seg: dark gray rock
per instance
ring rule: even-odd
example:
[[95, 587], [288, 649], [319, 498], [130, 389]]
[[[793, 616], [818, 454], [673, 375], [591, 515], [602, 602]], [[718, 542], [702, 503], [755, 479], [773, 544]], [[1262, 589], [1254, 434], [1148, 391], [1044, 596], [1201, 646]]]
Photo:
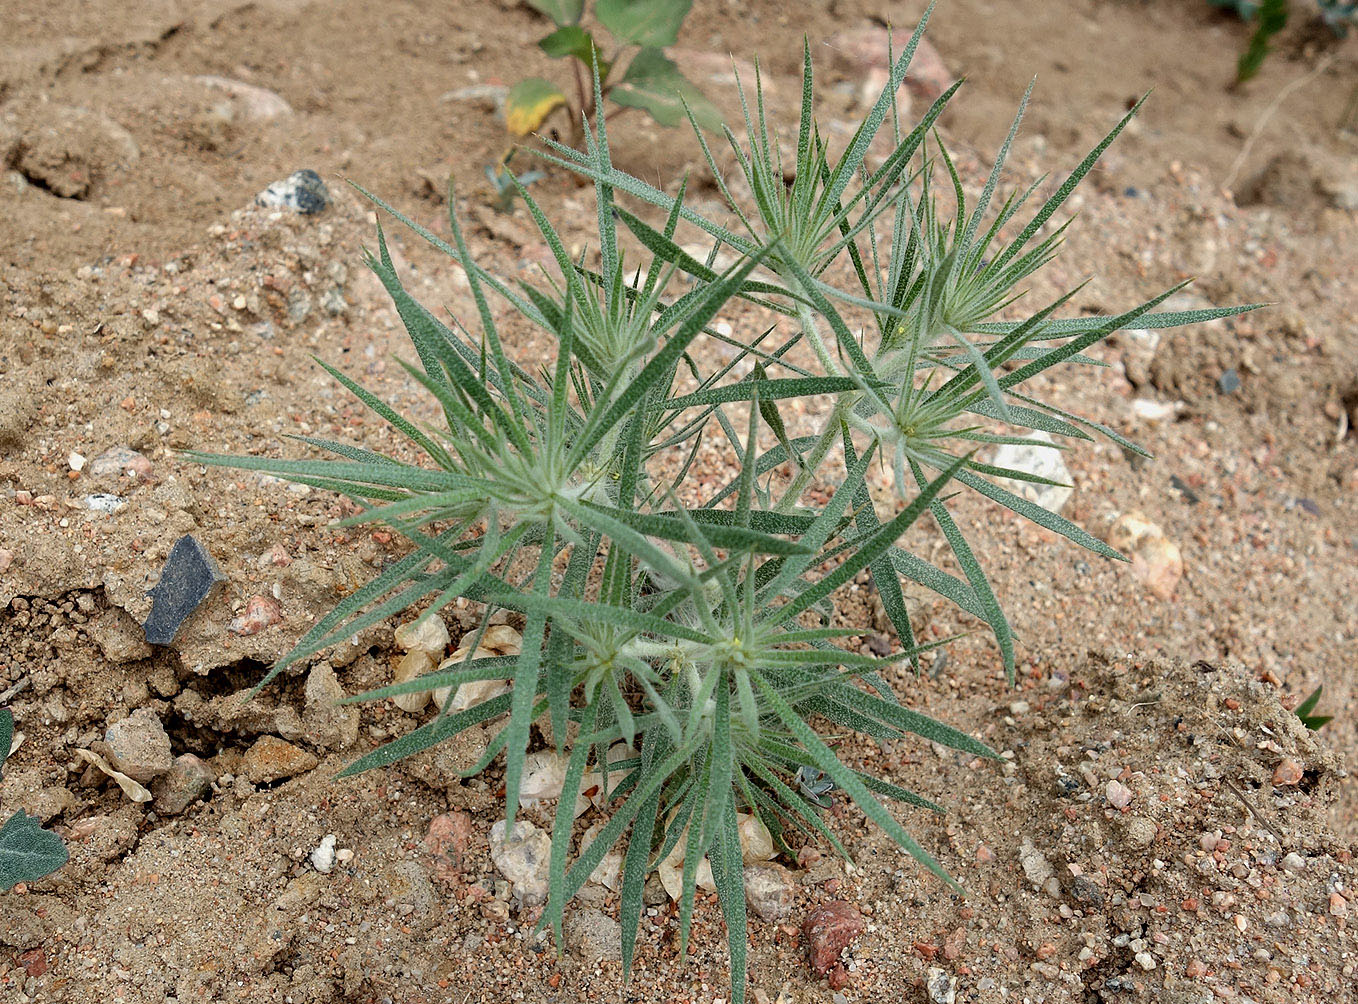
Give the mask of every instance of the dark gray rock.
[[210, 554], [192, 535], [185, 535], [176, 542], [167, 558], [158, 583], [149, 593], [154, 603], [144, 626], [146, 639], [150, 644], [167, 645], [171, 643], [182, 624], [225, 577]]
[[260, 205], [290, 209], [305, 216], [319, 213], [330, 204], [331, 198], [322, 178], [314, 170], [304, 169], [294, 173], [287, 178], [273, 183], [257, 196], [256, 200]]

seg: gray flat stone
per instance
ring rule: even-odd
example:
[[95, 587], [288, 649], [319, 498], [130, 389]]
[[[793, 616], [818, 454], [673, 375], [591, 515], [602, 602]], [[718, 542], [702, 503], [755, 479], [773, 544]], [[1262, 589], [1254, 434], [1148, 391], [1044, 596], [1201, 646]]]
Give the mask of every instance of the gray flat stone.
[[224, 578], [211, 554], [191, 535], [185, 535], [174, 544], [162, 570], [159, 582], [149, 593], [153, 601], [152, 611], [143, 625], [147, 642], [158, 645], [170, 645], [183, 623]]

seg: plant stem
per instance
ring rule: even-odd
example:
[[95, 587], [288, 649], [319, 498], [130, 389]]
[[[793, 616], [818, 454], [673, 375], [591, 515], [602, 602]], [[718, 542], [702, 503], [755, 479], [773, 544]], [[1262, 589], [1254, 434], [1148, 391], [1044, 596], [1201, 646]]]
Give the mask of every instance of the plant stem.
[[832, 376], [840, 375], [839, 368], [821, 336], [816, 318], [809, 305], [798, 299], [797, 304], [797, 316], [799, 324], [804, 335], [810, 343], [827, 375]]
[[[836, 439], [842, 419], [858, 400], [858, 394], [849, 394], [841, 397], [837, 403], [811, 452], [804, 459], [794, 479], [775, 507], [774, 512], [786, 512], [795, 507]], [[812, 347], [822, 367], [828, 375], [840, 375], [840, 369], [821, 336], [815, 316], [808, 305], [799, 300], [797, 304], [797, 318], [802, 331]]]
[[796, 476], [773, 509], [774, 513], [785, 513], [795, 507], [838, 436], [841, 421], [857, 402], [858, 394], [847, 394], [839, 399], [815, 445], [806, 457]]

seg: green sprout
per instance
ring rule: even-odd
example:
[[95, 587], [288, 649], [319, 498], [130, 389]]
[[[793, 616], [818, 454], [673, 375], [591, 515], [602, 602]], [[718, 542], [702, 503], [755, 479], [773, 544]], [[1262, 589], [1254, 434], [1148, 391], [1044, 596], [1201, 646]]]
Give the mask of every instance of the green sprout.
[[1309, 695], [1296, 707], [1295, 712], [1305, 727], [1313, 731], [1318, 730], [1334, 718], [1330, 715], [1318, 715], [1313, 713], [1322, 695], [1324, 685], [1318, 685], [1313, 692]]

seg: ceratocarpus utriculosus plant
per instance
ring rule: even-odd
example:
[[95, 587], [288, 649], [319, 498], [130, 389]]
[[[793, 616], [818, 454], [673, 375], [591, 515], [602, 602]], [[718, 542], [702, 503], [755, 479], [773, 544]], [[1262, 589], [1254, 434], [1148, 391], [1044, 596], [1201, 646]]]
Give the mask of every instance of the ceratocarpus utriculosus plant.
[[[951, 889], [959, 887], [879, 799], [943, 811], [901, 786], [843, 763], [811, 724], [892, 741], [908, 733], [985, 758], [996, 754], [982, 742], [904, 706], [878, 671], [920, 654], [902, 595], [902, 576], [933, 590], [988, 625], [1012, 680], [1014, 639], [979, 558], [950, 513], [954, 491], [970, 489], [1096, 553], [1120, 557], [1081, 528], [1008, 490], [1000, 481], [1044, 479], [986, 464], [976, 452], [1035, 430], [1072, 442], [1099, 434], [1142, 453], [1112, 430], [1030, 395], [1030, 381], [1058, 364], [1091, 365], [1083, 351], [1122, 327], [1159, 328], [1225, 317], [1250, 307], [1156, 312], [1173, 289], [1117, 316], [1056, 317], [1070, 293], [1018, 318], [1015, 287], [1057, 253], [1065, 227], [1047, 225], [1127, 121], [1126, 117], [1031, 214], [1020, 217], [1041, 186], [999, 199], [998, 180], [1018, 119], [977, 199], [969, 205], [953, 163], [930, 129], [957, 88], [953, 86], [909, 133], [899, 128], [894, 102], [927, 14], [872, 109], [839, 156], [831, 157], [813, 116], [813, 72], [806, 54], [795, 161], [783, 164], [757, 79], [743, 139], [725, 131], [750, 199], [739, 199], [707, 153], [731, 212], [730, 228], [688, 204], [613, 167], [605, 124], [596, 116], [581, 152], [549, 141], [546, 159], [593, 180], [598, 207], [598, 255], [573, 259], [535, 199], [520, 190], [557, 267], [540, 285], [505, 282], [471, 258], [454, 214], [451, 245], [372, 195], [373, 201], [463, 267], [477, 311], [476, 333], [446, 324], [402, 288], [381, 230], [368, 264], [388, 289], [418, 356], [403, 366], [442, 406], [436, 426], [411, 423], [338, 370], [323, 366], [410, 443], [422, 460], [412, 465], [367, 448], [308, 438], [338, 460], [190, 454], [198, 462], [255, 469], [344, 494], [362, 509], [342, 524], [384, 523], [404, 535], [411, 550], [327, 614], [269, 674], [417, 605], [428, 618], [462, 597], [483, 617], [457, 666], [351, 698], [364, 701], [506, 677], [511, 691], [435, 719], [355, 761], [346, 774], [387, 766], [476, 724], [489, 723], [494, 737], [472, 774], [504, 752], [506, 818], [513, 823], [532, 723], [545, 713], [568, 768], [554, 823], [546, 923], [559, 935], [564, 907], [613, 846], [623, 845], [621, 912], [624, 970], [631, 968], [646, 875], [683, 840], [681, 943], [688, 938], [699, 861], [708, 858], [728, 929], [733, 1001], [744, 1000], [747, 944], [738, 810], [759, 816], [784, 852], [790, 828], [845, 850], [820, 814], [828, 782]], [[868, 571], [902, 646], [882, 659], [837, 644], [864, 629], [833, 624], [835, 590]], [[556, 359], [536, 374], [511, 361], [503, 345], [490, 298], [497, 297], [556, 343]], [[573, 808], [587, 769], [613, 773], [602, 829], [575, 852]], [[745, 338], [719, 333], [716, 319], [740, 300], [755, 301], [785, 317], [788, 329]], [[728, 447], [734, 478], [702, 499], [688, 477], [703, 434]], [[498, 610], [522, 618], [522, 654], [478, 659], [475, 645]], [[921, 518], [940, 527], [960, 576], [900, 546], [904, 533]], [[794, 397], [814, 399], [817, 433], [789, 439], [778, 405]], [[864, 478], [877, 462], [893, 471], [898, 500], [881, 512]], [[711, 240], [703, 262], [682, 250], [680, 226]], [[727, 342], [733, 359], [706, 369], [703, 339]], [[620, 223], [645, 251], [640, 267], [624, 262]], [[869, 147], [888, 122], [892, 153], [869, 164]], [[664, 211], [653, 225], [619, 202], [619, 195]], [[937, 170], [950, 183], [951, 213], [930, 187]], [[805, 492], [818, 478], [832, 487], [814, 504]]]

